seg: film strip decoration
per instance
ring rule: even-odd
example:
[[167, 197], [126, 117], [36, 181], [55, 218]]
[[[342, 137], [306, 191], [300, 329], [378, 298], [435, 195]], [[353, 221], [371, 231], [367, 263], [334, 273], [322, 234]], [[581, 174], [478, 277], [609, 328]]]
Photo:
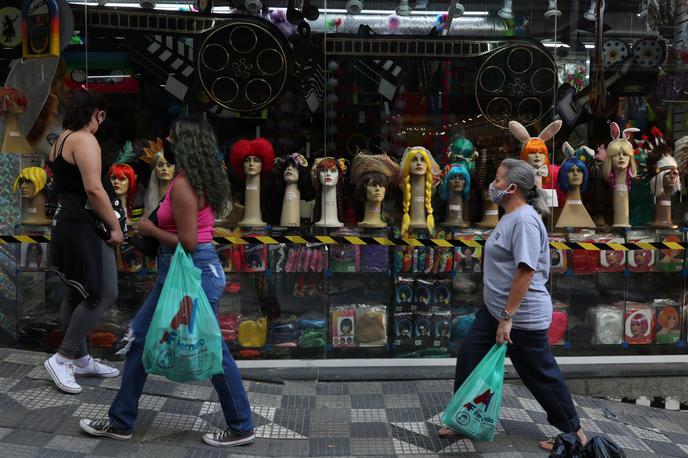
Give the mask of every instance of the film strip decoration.
[[[467, 247], [478, 248], [485, 245], [485, 240], [457, 240], [435, 239], [410, 239], [379, 237], [336, 236], [296, 235], [280, 236], [258, 236], [244, 236], [214, 237], [214, 243], [225, 245], [263, 245], [286, 244], [363, 245], [426, 247], [448, 248], [453, 247]], [[688, 249], [688, 243], [680, 242], [592, 243], [550, 241], [550, 248], [558, 250], [613, 251], [652, 250], [683, 250]], [[50, 243], [50, 237], [46, 236], [24, 235], [5, 235], [0, 237], [0, 244], [23, 243]]]

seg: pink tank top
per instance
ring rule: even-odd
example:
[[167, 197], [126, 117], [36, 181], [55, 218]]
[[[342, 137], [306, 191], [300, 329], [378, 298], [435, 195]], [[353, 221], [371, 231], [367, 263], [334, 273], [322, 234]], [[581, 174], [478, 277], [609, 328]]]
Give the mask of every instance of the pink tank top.
[[[160, 205], [157, 213], [158, 227], [166, 231], [177, 234], [177, 230], [173, 214], [171, 199], [171, 193], [176, 177], [170, 184], [163, 201]], [[213, 233], [214, 215], [211, 207], [207, 206], [197, 212], [198, 229], [198, 243], [210, 243], [213, 239]]]

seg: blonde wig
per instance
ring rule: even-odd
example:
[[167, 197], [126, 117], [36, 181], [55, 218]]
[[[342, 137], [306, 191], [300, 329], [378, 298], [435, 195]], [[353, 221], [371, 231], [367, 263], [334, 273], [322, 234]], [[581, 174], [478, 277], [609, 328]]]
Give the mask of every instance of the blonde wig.
[[418, 146], [407, 148], [404, 153], [401, 164], [402, 185], [403, 199], [403, 215], [401, 229], [402, 236], [407, 235], [410, 223], [411, 184], [410, 170], [413, 159], [419, 153], [426, 164], [425, 185], [425, 208], [427, 212], [427, 227], [429, 232], [434, 232], [434, 219], [431, 199], [436, 177], [440, 172], [439, 167], [432, 156], [431, 152], [423, 147]]
[[16, 192], [23, 182], [28, 181], [34, 185], [34, 192], [32, 197], [38, 194], [45, 187], [47, 180], [47, 173], [42, 167], [29, 167], [22, 169], [22, 170], [15, 180], [12, 188], [13, 192]]
[[615, 184], [616, 176], [613, 172], [612, 158], [619, 154], [623, 154], [629, 157], [629, 164], [627, 174], [626, 184], [630, 187], [630, 179], [637, 175], [637, 166], [634, 157], [634, 147], [630, 140], [630, 133], [640, 131], [636, 128], [628, 128], [623, 131], [623, 137], [618, 124], [612, 121], [610, 129], [612, 140], [608, 145], [606, 149], [606, 155], [602, 167], [603, 177], [612, 183], [613, 187]]

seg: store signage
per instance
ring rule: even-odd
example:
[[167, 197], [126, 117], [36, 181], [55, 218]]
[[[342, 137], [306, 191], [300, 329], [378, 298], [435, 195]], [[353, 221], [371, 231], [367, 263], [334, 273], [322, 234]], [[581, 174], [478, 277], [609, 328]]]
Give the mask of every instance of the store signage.
[[24, 0], [22, 8], [22, 26], [23, 48], [23, 58], [27, 59], [32, 58], [39, 58], [60, 55], [60, 12], [57, 0]]

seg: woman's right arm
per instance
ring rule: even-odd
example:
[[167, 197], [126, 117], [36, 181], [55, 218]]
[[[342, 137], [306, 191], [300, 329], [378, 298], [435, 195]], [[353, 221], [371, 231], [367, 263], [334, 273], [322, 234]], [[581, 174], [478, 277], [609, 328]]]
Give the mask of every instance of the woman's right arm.
[[123, 234], [108, 195], [102, 184], [101, 177], [102, 168], [101, 155], [101, 149], [95, 137], [91, 135], [85, 135], [79, 134], [78, 143], [78, 147], [73, 153], [75, 162], [80, 172], [83, 184], [91, 205], [106, 225], [111, 228], [111, 237], [108, 243], [121, 243], [124, 238]]

